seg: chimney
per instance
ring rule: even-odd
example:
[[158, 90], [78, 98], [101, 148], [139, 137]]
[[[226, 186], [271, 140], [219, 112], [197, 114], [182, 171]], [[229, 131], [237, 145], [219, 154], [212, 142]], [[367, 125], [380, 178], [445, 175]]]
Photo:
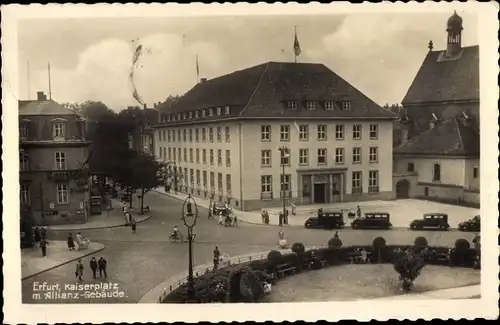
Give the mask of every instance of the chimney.
[[157, 106], [157, 103], [154, 103], [154, 108], [158, 107]]
[[205, 83], [207, 80], [207, 78], [201, 78], [200, 81], [201, 84]]
[[37, 99], [38, 101], [42, 101], [46, 100], [46, 96], [43, 91], [38, 91], [37, 94]]
[[144, 109], [147, 109], [147, 104], [144, 103], [143, 106]]

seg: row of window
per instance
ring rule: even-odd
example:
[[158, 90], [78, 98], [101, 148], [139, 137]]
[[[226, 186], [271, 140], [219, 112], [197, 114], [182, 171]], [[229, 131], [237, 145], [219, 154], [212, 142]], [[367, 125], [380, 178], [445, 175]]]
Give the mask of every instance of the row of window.
[[[308, 141], [310, 137], [310, 129], [309, 125], [295, 125], [298, 131], [299, 137], [299, 141]], [[317, 125], [316, 132], [316, 139], [320, 141], [324, 141], [328, 140], [328, 125]], [[261, 141], [271, 141], [272, 136], [271, 132], [272, 128], [271, 125], [261, 125]], [[290, 141], [290, 135], [291, 125], [280, 125], [280, 141]], [[341, 124], [336, 124], [334, 130], [335, 140], [345, 140], [345, 125]], [[362, 140], [362, 124], [354, 124], [352, 127], [352, 140]], [[369, 124], [369, 134], [370, 140], [378, 140], [378, 124]]]
[[[200, 134], [202, 142], [207, 142], [207, 132], [209, 142], [214, 142], [214, 128], [196, 128], [193, 133], [193, 129], [163, 130], [159, 131], [158, 136], [160, 142], [165, 141], [169, 143], [176, 142], [193, 142], [193, 138], [195, 142], [200, 142]], [[222, 142], [222, 127], [217, 127], [215, 132], [217, 140], [217, 142]], [[230, 142], [230, 127], [226, 126], [225, 129], [225, 134], [224, 138], [226, 142]]]
[[[194, 188], [195, 183], [199, 189], [202, 185], [204, 188], [208, 188], [208, 184], [212, 190], [215, 190], [215, 173], [205, 171], [197, 170], [178, 167], [177, 176], [182, 183], [187, 186], [190, 184]], [[223, 191], [223, 173], [217, 173], [217, 190], [221, 192]], [[226, 185], [225, 190], [229, 195], [231, 191], [231, 175], [226, 173], [225, 178]], [[210, 180], [210, 183], [207, 181]]]
[[[160, 147], [160, 158], [169, 161], [177, 162], [194, 163], [201, 163], [206, 164], [215, 165], [215, 149], [202, 149], [184, 148], [183, 151], [179, 148], [168, 147], [168, 152], [166, 147]], [[229, 168], [231, 165], [231, 159], [230, 150], [225, 150], [225, 165]], [[222, 149], [217, 149], [217, 165], [222, 167], [223, 163]]]
[[[272, 158], [272, 150], [266, 149], [261, 151], [261, 167], [271, 167]], [[318, 148], [316, 154], [316, 163], [319, 165], [327, 165], [327, 148]], [[310, 157], [309, 149], [305, 148], [303, 149], [299, 149], [298, 153], [299, 159], [299, 165], [309, 165]], [[335, 148], [334, 156], [335, 164], [345, 164], [345, 148]], [[362, 147], [352, 148], [352, 164], [361, 164], [362, 158]], [[368, 154], [370, 163], [378, 163], [378, 147], [370, 147]], [[290, 149], [288, 149], [288, 155], [280, 155], [280, 165], [290, 165]]]
[[[432, 176], [433, 181], [437, 181], [437, 182], [441, 181], [441, 168], [440, 164], [437, 163], [433, 165], [433, 178]], [[415, 164], [412, 162], [408, 162], [407, 167], [407, 171], [410, 172], [414, 172], [415, 170]], [[476, 165], [473, 168], [473, 178], [478, 178], [479, 176], [479, 169]]]
[[[52, 126], [52, 134], [53, 138], [57, 139], [58, 138], [65, 138], [66, 136], [66, 124], [64, 123], [53, 123]], [[19, 128], [19, 135], [22, 139], [24, 136], [24, 138], [28, 137], [29, 133], [29, 131], [28, 124], [25, 122], [21, 122]]]
[[[370, 170], [368, 173], [368, 193], [375, 193], [379, 192], [379, 170]], [[358, 194], [363, 193], [363, 184], [362, 180], [363, 172], [361, 171], [352, 171], [352, 194]], [[273, 192], [273, 175], [261, 175], [261, 194], [269, 194]], [[280, 175], [280, 182], [281, 186], [280, 191], [291, 191], [291, 175], [286, 174], [284, 175]]]
[[203, 109], [188, 112], [166, 115], [163, 121], [172, 122], [185, 120], [189, 120], [195, 118], [199, 118], [212, 117], [215, 115], [219, 116], [223, 115], [230, 115], [230, 107], [225, 105], [224, 110], [222, 107]]
[[[66, 153], [64, 152], [55, 152], [55, 157], [54, 155], [55, 163], [55, 168], [58, 170], [66, 170], [67, 168], [66, 157]], [[30, 170], [30, 162], [29, 157], [25, 154], [21, 154], [20, 157], [20, 169], [21, 171], [25, 171]]]
[[[66, 184], [57, 184], [56, 187], [56, 202], [59, 204], [68, 204], [69, 202], [69, 192], [68, 185]], [[29, 185], [21, 184], [20, 189], [20, 202], [23, 204], [30, 204], [31, 202], [30, 193], [30, 189]]]
[[[334, 110], [336, 106], [337, 102], [331, 101], [314, 101], [310, 100], [305, 102], [305, 108], [308, 110], [314, 110], [323, 108], [325, 110]], [[341, 101], [337, 103], [339, 104], [340, 105], [340, 109], [344, 111], [348, 111], [351, 110], [351, 102], [349, 101]], [[291, 101], [287, 101], [287, 105], [288, 109], [295, 110], [298, 108], [298, 101], [297, 101], [289, 100]]]

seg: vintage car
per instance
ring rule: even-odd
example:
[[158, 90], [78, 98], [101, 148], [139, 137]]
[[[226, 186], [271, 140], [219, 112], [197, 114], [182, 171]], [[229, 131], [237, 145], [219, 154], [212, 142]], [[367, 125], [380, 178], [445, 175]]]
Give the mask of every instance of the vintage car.
[[392, 225], [390, 221], [390, 214], [386, 212], [371, 212], [369, 213], [365, 213], [364, 216], [356, 218], [351, 224], [352, 229], [391, 229]]
[[478, 215], [473, 218], [469, 220], [465, 221], [459, 223], [458, 228], [461, 231], [467, 231], [476, 232], [480, 232], [480, 216]]
[[305, 222], [305, 228], [312, 229], [325, 229], [330, 230], [335, 229], [339, 229], [344, 227], [343, 214], [342, 212], [327, 212], [320, 210], [316, 217], [312, 217], [308, 218]]
[[447, 230], [451, 227], [448, 223], [448, 215], [441, 213], [428, 213], [424, 214], [422, 219], [418, 219], [414, 220], [410, 223], [410, 228], [413, 230], [434, 230], [438, 229], [443, 230]]

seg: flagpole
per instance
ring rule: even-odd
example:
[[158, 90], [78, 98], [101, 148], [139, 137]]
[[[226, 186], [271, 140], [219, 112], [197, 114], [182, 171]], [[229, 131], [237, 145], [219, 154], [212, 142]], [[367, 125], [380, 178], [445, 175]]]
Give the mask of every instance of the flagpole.
[[[294, 28], [294, 42], [297, 38], [297, 29], [295, 25]], [[297, 57], [296, 52], [294, 47], [294, 62], [297, 63]]]
[[199, 79], [199, 67], [198, 54], [196, 54], [196, 70], [197, 78], [197, 82], [198, 84], [200, 80]]
[[52, 96], [51, 89], [51, 75], [50, 60], [48, 63], [48, 74], [49, 90], [49, 100], [51, 100], [52, 99], [51, 94]]

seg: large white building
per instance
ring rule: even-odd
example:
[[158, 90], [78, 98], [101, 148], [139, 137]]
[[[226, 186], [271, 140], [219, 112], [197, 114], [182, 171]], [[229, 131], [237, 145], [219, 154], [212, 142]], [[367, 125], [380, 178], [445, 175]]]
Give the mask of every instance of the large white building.
[[[204, 79], [180, 99], [162, 118], [162, 123], [154, 128], [154, 154], [175, 167], [177, 179], [171, 183], [182, 192], [205, 198], [212, 197], [216, 200], [228, 200], [237, 209], [248, 210], [281, 205], [283, 195], [288, 203], [305, 204], [394, 198], [392, 184], [392, 132], [395, 115], [379, 106], [322, 64], [284, 63], [269, 62], [210, 80]], [[281, 158], [280, 146], [288, 149], [289, 154]]]

